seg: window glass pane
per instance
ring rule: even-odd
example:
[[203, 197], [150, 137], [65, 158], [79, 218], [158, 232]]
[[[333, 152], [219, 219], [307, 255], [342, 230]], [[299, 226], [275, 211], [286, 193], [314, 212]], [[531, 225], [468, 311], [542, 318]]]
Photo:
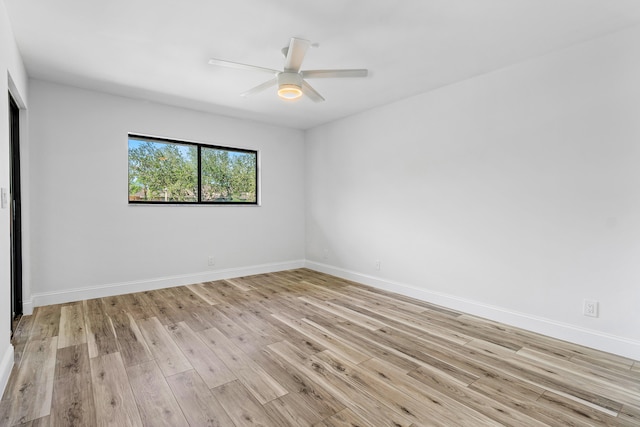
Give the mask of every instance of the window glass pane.
[[201, 147], [201, 190], [203, 202], [256, 203], [257, 199], [256, 185], [257, 179], [257, 156], [255, 152], [245, 152], [215, 148]]
[[130, 137], [128, 142], [129, 174], [128, 180], [129, 188], [129, 201], [178, 202], [197, 202], [197, 146], [139, 139]]

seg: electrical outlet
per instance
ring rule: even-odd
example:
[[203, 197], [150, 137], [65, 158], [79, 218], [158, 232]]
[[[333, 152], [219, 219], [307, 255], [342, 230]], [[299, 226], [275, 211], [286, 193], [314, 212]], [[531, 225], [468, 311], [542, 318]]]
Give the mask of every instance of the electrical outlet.
[[208, 266], [214, 266], [215, 264], [215, 260], [214, 256], [209, 256], [208, 259], [207, 264], [208, 262]]
[[586, 316], [593, 317], [598, 317], [599, 315], [599, 305], [598, 301], [592, 300], [584, 300], [583, 310], [583, 314]]
[[381, 268], [381, 262], [380, 260], [376, 260], [374, 265], [376, 270], [380, 270]]

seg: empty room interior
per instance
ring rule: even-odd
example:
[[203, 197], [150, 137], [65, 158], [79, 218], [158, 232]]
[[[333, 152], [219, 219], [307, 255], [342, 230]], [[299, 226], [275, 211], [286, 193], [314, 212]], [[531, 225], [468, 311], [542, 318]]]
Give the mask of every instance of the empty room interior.
[[369, 426], [640, 426], [640, 3], [636, 0], [463, 0], [189, 1], [0, 0], [0, 392], [0, 426]]

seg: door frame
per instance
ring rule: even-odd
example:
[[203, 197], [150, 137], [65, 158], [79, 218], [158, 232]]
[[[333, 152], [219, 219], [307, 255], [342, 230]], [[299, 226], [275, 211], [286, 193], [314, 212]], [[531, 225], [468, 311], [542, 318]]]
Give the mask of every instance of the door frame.
[[22, 269], [22, 218], [20, 156], [20, 109], [16, 101], [10, 92], [8, 93], [9, 102], [10, 162], [10, 189], [9, 193], [10, 221], [11, 287], [11, 320], [12, 334], [14, 327], [14, 320], [18, 318], [23, 314]]

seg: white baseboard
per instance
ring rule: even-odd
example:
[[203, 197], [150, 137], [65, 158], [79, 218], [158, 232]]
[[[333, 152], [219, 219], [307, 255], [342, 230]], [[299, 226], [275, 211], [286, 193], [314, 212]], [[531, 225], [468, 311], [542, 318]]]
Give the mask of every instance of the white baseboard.
[[305, 267], [305, 260], [296, 260], [286, 262], [265, 264], [181, 275], [162, 277], [144, 280], [117, 283], [59, 291], [38, 293], [32, 294], [31, 299], [23, 303], [23, 311], [27, 314], [31, 314], [34, 307], [56, 304], [117, 295], [158, 289], [204, 282], [280, 271]]
[[548, 319], [514, 311], [442, 293], [419, 288], [411, 285], [395, 282], [356, 272], [328, 265], [307, 260], [305, 264], [307, 268], [388, 291], [415, 298], [427, 302], [458, 311], [495, 321], [577, 344], [611, 353], [636, 360], [640, 360], [640, 342]]
[[10, 374], [14, 364], [14, 347], [10, 344], [9, 344], [3, 355], [0, 361], [0, 396], [4, 394], [5, 387], [6, 387]]
[[23, 315], [29, 315], [33, 314], [34, 305], [33, 304], [33, 299], [28, 299], [30, 300], [23, 300]]

